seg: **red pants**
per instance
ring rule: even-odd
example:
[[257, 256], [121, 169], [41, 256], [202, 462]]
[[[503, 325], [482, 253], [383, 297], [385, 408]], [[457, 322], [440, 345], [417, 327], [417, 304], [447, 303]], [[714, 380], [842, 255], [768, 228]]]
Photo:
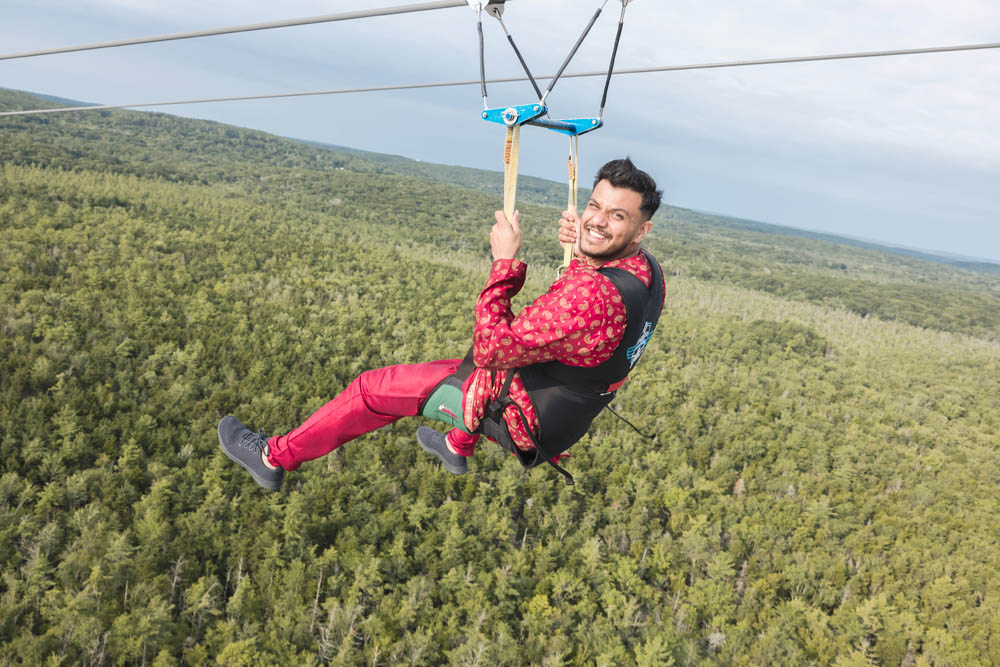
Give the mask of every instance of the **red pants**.
[[[362, 373], [342, 392], [307, 419], [302, 425], [285, 435], [271, 437], [268, 442], [270, 450], [268, 458], [272, 465], [278, 465], [287, 470], [295, 470], [304, 462], [321, 457], [356, 437], [392, 423], [402, 417], [419, 415], [419, 406], [439, 382], [457, 370], [461, 360], [451, 359], [418, 364], [390, 366]], [[464, 456], [472, 455], [479, 436], [467, 434], [459, 429], [451, 429], [447, 439], [456, 452]]]

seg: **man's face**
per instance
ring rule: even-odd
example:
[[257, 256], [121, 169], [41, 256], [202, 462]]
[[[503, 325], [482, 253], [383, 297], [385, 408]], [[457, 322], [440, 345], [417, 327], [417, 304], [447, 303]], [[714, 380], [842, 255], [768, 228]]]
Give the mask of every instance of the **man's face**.
[[606, 180], [601, 180], [595, 187], [591, 197], [581, 217], [580, 251], [587, 257], [605, 262], [633, 255], [637, 252], [640, 243], [651, 227], [651, 221], [643, 219], [640, 209], [642, 202], [642, 195], [634, 190], [616, 188]]

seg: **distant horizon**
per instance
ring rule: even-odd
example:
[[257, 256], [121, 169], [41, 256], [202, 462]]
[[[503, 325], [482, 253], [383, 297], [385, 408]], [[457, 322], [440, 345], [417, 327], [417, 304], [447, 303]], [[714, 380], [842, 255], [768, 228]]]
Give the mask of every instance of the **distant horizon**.
[[677, 207], [716, 217], [721, 217], [797, 231], [806, 233], [858, 242], [883, 247], [887, 249], [896, 249], [963, 262], [976, 263], [983, 263], [1000, 266], [1000, 259], [969, 255], [908, 245], [865, 237], [827, 231], [821, 229], [802, 227], [792, 225], [776, 223], [764, 220], [757, 220], [723, 212], [687, 207]]
[[[899, 248], [927, 248], [943, 257], [983, 257], [991, 270], [1000, 260], [1000, 92], [1000, 49], [634, 74], [625, 71], [867, 52], [888, 52], [994, 43], [1000, 3], [969, 0], [960, 8], [942, 3], [901, 7], [893, 0], [830, 6], [786, 0], [723, 4], [708, 19], [699, 3], [628, 3], [601, 130], [581, 140], [581, 174], [625, 154], [654, 176], [677, 207], [715, 211], [796, 230], [815, 230]], [[170, 106], [170, 113], [337, 145], [365, 146], [368, 151], [412, 156], [424, 162], [502, 171], [503, 127], [483, 122], [476, 12], [458, 2], [455, 7], [228, 35], [4, 60], [0, 84], [13, 89], [58, 91], [63, 99], [99, 100], [108, 104], [307, 93], [466, 81], [469, 85]], [[277, 23], [325, 11], [312, 0], [256, 4], [222, 0], [147, 3], [112, 0], [16, 2], [6, 6], [0, 32], [6, 54], [264, 22]], [[503, 15], [524, 60], [534, 72], [555, 72], [590, 12], [602, 2], [511, 2]], [[554, 117], [579, 117], [599, 113], [603, 77], [574, 78], [574, 74], [607, 71], [621, 16], [610, 8], [599, 16], [547, 103]], [[522, 69], [500, 25], [490, 19], [483, 24], [486, 78], [513, 80], [489, 84], [487, 106], [502, 107], [538, 99]], [[566, 136], [532, 127], [522, 134], [521, 173], [561, 181], [565, 175]], [[382, 9], [386, 0], [354, 0], [351, 10]]]
[[[738, 214], [673, 203], [664, 201], [669, 206], [715, 217], [726, 218], [746, 223], [770, 226], [779, 229], [876, 246], [890, 252], [902, 251], [947, 261], [971, 264], [985, 264], [1000, 267], [1000, 259], [912, 245], [898, 242], [777, 222]], [[466, 164], [456, 164], [452, 162], [442, 162], [429, 158], [407, 155], [401, 152], [388, 153], [372, 149], [333, 143], [326, 141], [282, 134], [265, 129], [206, 119], [200, 119], [249, 130], [263, 132], [294, 141], [314, 144], [336, 149], [396, 157], [444, 167], [453, 167], [485, 171], [502, 177], [503, 171]], [[45, 100], [61, 104], [87, 106], [99, 106], [104, 103], [79, 100], [49, 93], [0, 86], [4, 89], [29, 95]], [[163, 114], [184, 118], [192, 118], [167, 111], [140, 108], [130, 108], [121, 110]], [[557, 185], [563, 184], [545, 176], [539, 176], [522, 171], [519, 175], [534, 178]]]
[[[731, 219], [754, 224], [768, 225], [777, 228], [877, 246], [890, 250], [900, 250], [965, 263], [983, 263], [1000, 267], [1000, 258], [996, 259], [902, 244], [866, 237], [828, 231], [820, 229], [777, 223], [724, 212], [679, 205], [664, 201], [669, 206], [711, 216]], [[343, 145], [292, 136], [276, 135], [288, 139], [336, 149], [397, 157], [427, 164], [449, 167], [475, 169], [488, 172], [502, 177], [502, 171], [464, 165], [438, 162], [399, 153], [385, 153], [364, 148]], [[528, 176], [558, 185], [563, 184], [547, 177], [521, 173], [521, 176]]]

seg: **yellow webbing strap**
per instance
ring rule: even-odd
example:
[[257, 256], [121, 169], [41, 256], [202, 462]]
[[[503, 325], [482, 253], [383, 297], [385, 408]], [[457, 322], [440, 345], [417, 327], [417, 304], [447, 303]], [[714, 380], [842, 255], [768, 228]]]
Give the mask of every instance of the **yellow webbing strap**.
[[505, 163], [504, 180], [504, 213], [508, 221], [512, 222], [516, 203], [516, 198], [518, 167], [519, 139], [520, 125], [507, 128], [504, 158]]
[[[568, 161], [568, 209], [574, 211], [577, 209], [577, 186], [579, 165], [578, 160], [578, 136], [574, 135], [570, 137], [570, 153]], [[562, 243], [564, 253], [562, 265], [558, 268], [560, 273], [564, 272], [568, 268], [574, 253], [574, 244], [570, 243]]]

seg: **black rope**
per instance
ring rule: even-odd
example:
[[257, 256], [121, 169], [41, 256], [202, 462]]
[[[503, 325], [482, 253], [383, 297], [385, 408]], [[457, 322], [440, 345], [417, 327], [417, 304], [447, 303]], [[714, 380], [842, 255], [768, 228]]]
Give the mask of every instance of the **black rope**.
[[538, 85], [535, 79], [531, 73], [522, 55], [513, 39], [512, 35], [503, 21], [501, 15], [500, 9], [494, 9], [492, 12], [493, 16], [498, 20], [511, 46], [537, 95], [540, 101], [542, 98], [542, 94]]
[[539, 99], [541, 100], [542, 94], [540, 89], [515, 43], [511, 35], [508, 34], [507, 37], [515, 53], [530, 81]]
[[623, 3], [622, 14], [620, 19], [614, 44], [607, 76], [604, 88], [602, 99], [600, 104], [599, 117], [603, 117], [603, 112], [606, 104], [609, 88], [613, 72], [618, 48], [623, 29], [624, 16], [625, 12], [626, 4]]
[[610, 404], [606, 406], [609, 411], [629, 426], [637, 433], [641, 436], [648, 439], [656, 439], [656, 434], [652, 435], [646, 434], [641, 431], [633, 424], [622, 416], [621, 416]]
[[604, 6], [598, 8], [594, 15], [572, 49], [555, 76], [551, 81], [545, 93], [541, 98], [541, 102], [544, 104], [545, 100], [551, 92], [564, 71], [575, 55], [598, 18]]
[[480, 71], [481, 90], [484, 101], [484, 108], [486, 108], [487, 93], [485, 73], [484, 39], [484, 37], [481, 16], [481, 10], [478, 17], [477, 25], [479, 41]]

